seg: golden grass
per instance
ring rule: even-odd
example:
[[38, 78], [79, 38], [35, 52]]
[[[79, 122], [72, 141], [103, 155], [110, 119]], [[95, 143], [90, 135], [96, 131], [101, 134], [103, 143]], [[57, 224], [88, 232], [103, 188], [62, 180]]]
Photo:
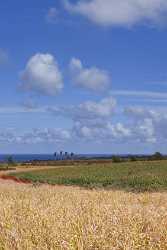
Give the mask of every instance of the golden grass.
[[0, 181], [0, 249], [9, 250], [42, 250], [46, 249], [55, 250], [55, 249], [66, 250], [133, 250], [137, 249], [142, 250], [147, 250], [167, 249], [167, 193], [148, 193], [142, 194], [126, 193], [122, 191], [89, 191], [73, 187], [58, 187], [42, 186], [22, 185], [10, 182]]

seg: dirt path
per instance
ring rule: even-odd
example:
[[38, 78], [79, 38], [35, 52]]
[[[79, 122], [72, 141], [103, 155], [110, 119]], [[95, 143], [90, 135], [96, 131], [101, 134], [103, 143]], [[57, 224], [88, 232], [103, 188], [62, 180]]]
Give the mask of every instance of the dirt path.
[[[33, 167], [21, 168], [23, 167], [18, 167], [14, 170], [10, 170], [0, 171], [0, 177], [6, 175], [13, 173], [27, 172], [32, 171], [42, 170], [46, 170], [55, 168], [55, 167], [51, 167], [47, 166], [49, 167], [45, 166], [47, 167], [39, 166], [35, 167], [31, 166]], [[57, 168], [60, 168], [58, 167], [60, 166], [56, 167]]]

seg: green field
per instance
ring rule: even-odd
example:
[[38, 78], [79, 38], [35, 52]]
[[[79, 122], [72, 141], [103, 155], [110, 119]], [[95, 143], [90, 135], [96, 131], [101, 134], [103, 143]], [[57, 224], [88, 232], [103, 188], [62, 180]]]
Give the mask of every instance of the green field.
[[76, 166], [62, 167], [50, 169], [26, 172], [10, 174], [24, 180], [30, 180], [34, 182], [67, 185], [73, 185], [91, 188], [102, 188], [123, 189], [129, 191], [158, 191], [167, 190], [167, 161], [159, 161], [155, 162], [137, 162], [117, 163], [113, 163], [105, 165], [97, 165], [81, 166], [83, 165]]

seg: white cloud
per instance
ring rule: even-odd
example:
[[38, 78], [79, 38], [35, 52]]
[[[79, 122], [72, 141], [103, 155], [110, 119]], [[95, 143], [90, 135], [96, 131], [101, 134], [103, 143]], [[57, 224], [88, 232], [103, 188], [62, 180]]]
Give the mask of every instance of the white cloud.
[[140, 98], [153, 99], [158, 100], [156, 101], [160, 100], [167, 99], [167, 93], [161, 92], [145, 91], [132, 91], [122, 90], [118, 90], [114, 91], [114, 89], [111, 94], [114, 96], [132, 97]]
[[[129, 107], [124, 110], [125, 115], [129, 115], [126, 117], [128, 120], [131, 125], [131, 130], [135, 140], [136, 137], [140, 141], [144, 141], [152, 143], [155, 142], [163, 142], [163, 143], [167, 141], [167, 134], [166, 130], [167, 124], [167, 119], [166, 110], [162, 110], [152, 109], [140, 107]], [[131, 120], [132, 122], [131, 124], [130, 122]]]
[[112, 115], [116, 105], [116, 101], [112, 97], [108, 97], [103, 99], [99, 102], [88, 101], [84, 103], [79, 105], [79, 112], [88, 114], [85, 116], [91, 118], [89, 119], [94, 119], [96, 117], [102, 117], [100, 118], [110, 117]]
[[116, 101], [111, 97], [107, 97], [97, 102], [93, 101], [89, 101], [73, 106], [75, 105], [61, 107], [47, 106], [33, 108], [31, 105], [27, 107], [0, 107], [0, 114], [27, 113], [27, 112], [44, 113], [50, 112], [57, 117], [60, 116], [71, 120], [69, 129], [61, 129], [57, 128], [53, 129], [46, 129], [40, 130], [36, 129], [27, 133], [13, 133], [12, 130], [0, 132], [0, 141], [5, 143], [36, 143], [47, 142], [51, 143], [68, 141], [75, 143], [76, 141], [81, 143], [87, 141], [95, 143], [100, 143], [105, 145], [105, 143], [139, 143], [150, 145], [161, 143], [163, 144], [167, 142], [167, 109], [163, 108], [150, 108], [135, 106], [130, 106], [121, 111], [116, 109]]
[[[43, 130], [41, 130], [37, 129], [33, 130], [31, 134], [27, 134], [28, 135], [27, 137], [32, 141], [35, 139], [33, 138], [38, 138], [41, 140], [39, 141], [53, 143], [69, 140], [71, 137], [70, 131], [68, 130], [57, 128], [53, 129], [49, 129], [47, 128]], [[26, 134], [23, 137], [23, 140], [25, 140]]]
[[138, 122], [136, 126], [132, 128], [133, 133], [133, 137], [135, 140], [135, 136], [137, 140], [146, 142], [151, 143], [157, 142], [156, 141], [156, 133], [154, 124], [152, 119], [148, 118], [143, 119], [145, 120], [140, 120], [140, 122]]
[[22, 79], [21, 86], [22, 88], [27, 91], [33, 91], [46, 95], [56, 95], [63, 88], [63, 84], [62, 75], [59, 69], [58, 64], [56, 60], [53, 55], [49, 54], [42, 54], [38, 53], [31, 57], [28, 62], [24, 70], [21, 75], [21, 81]]
[[16, 133], [11, 130], [6, 130], [0, 131], [0, 142], [9, 143], [17, 143], [21, 144], [28, 143], [37, 143], [46, 142], [48, 143], [65, 142], [69, 141], [75, 143], [76, 141], [81, 142], [87, 141], [95, 143], [117, 143], [143, 143], [150, 145], [157, 143], [167, 143], [167, 117], [165, 109], [159, 109], [155, 108], [153, 109], [142, 107], [128, 107], [122, 112], [118, 114], [116, 108], [116, 103], [114, 99], [110, 97], [107, 97], [98, 102], [89, 101], [75, 106], [53, 107], [43, 107], [31, 109], [15, 107], [11, 108], [0, 108], [0, 115], [21, 112], [27, 113], [28, 112], [52, 112], [56, 117], [61, 116], [71, 120], [72, 121], [71, 126], [67, 129], [62, 129], [58, 128], [52, 129], [35, 129], [29, 132], [21, 133]]
[[86, 17], [93, 22], [103, 26], [120, 26], [127, 27], [135, 25], [141, 23], [156, 23], [161, 21], [161, 19], [165, 18], [165, 14], [167, 14], [167, 0], [88, 0], [90, 1], [84, 0], [78, 0], [75, 4], [68, 0], [64, 0], [66, 9], [73, 13], [77, 13], [82, 15]]
[[49, 106], [48, 111], [51, 112], [56, 115], [60, 115], [62, 116], [69, 117], [73, 120], [90, 120], [101, 119], [110, 118], [114, 112], [115, 106], [116, 106], [116, 102], [114, 98], [110, 97], [102, 99], [98, 102], [92, 101], [88, 101], [81, 104], [75, 106], [61, 107], [50, 107]]
[[70, 71], [72, 80], [75, 85], [81, 87], [85, 88], [89, 90], [97, 92], [99, 91], [103, 91], [109, 88], [111, 82], [111, 78], [109, 73], [107, 71], [96, 68], [98, 67], [84, 68], [82, 64], [82, 63], [79, 59], [73, 58], [72, 59], [70, 63]]
[[95, 124], [83, 121], [77, 122], [74, 124], [73, 131], [77, 138], [81, 138], [87, 140], [91, 140], [95, 142], [102, 142], [109, 141], [111, 142], [118, 141], [116, 142], [127, 139], [126, 140], [130, 139], [131, 135], [131, 130], [124, 125], [120, 123], [117, 123], [113, 124], [112, 122], [108, 121], [109, 122], [100, 120], [102, 121]]
[[121, 123], [117, 123], [114, 125], [113, 125], [110, 123], [107, 124], [107, 129], [108, 129], [112, 131], [112, 135], [116, 138], [129, 137], [131, 136], [131, 130], [127, 127]]
[[3, 143], [12, 144], [10, 143], [24, 144], [28, 144], [47, 143], [63, 143], [70, 140], [71, 138], [71, 132], [68, 130], [57, 128], [53, 129], [49, 129], [47, 128], [42, 130], [37, 129], [31, 130], [33, 131], [27, 132], [19, 133], [13, 130], [9, 129], [3, 130], [3, 132], [0, 132], [0, 142]]
[[133, 117], [137, 119], [141, 119], [150, 118], [156, 120], [161, 118], [162, 116], [161, 112], [155, 111], [156, 110], [140, 107], [136, 107], [128, 106], [130, 107], [126, 107], [124, 110], [125, 115], [127, 115], [131, 117]]
[[[150, 119], [145, 119], [137, 122], [133, 124], [124, 124], [124, 122], [120, 122], [116, 123], [111, 121], [106, 121], [106, 120], [100, 123], [96, 123], [92, 124], [88, 122], [84, 121], [77, 122], [74, 124], [73, 131], [77, 138], [94, 141], [95, 142], [99, 142], [104, 143], [108, 141], [118, 143], [123, 142], [121, 143], [128, 142], [151, 143], [151, 144], [156, 142], [161, 138], [162, 140], [162, 134], [160, 138], [157, 133], [157, 129], [155, 126], [154, 122]], [[163, 139], [167, 139], [167, 137]]]
[[88, 115], [85, 115], [75, 120], [74, 119], [73, 133], [77, 138], [81, 138], [85, 140], [93, 141], [98, 142], [112, 142], [119, 143], [130, 142], [128, 143], [135, 142], [140, 143], [153, 144], [159, 142], [163, 142], [167, 141], [167, 133], [165, 128], [167, 127], [167, 115], [165, 115], [163, 111], [161, 112], [157, 110], [144, 108], [140, 107], [129, 107], [125, 109], [123, 113], [119, 114], [111, 112], [103, 116], [99, 115], [95, 117], [91, 120]]
[[95, 142], [99, 142], [103, 143], [108, 142], [121, 143], [127, 142], [131, 143], [132, 142], [152, 144], [158, 142], [167, 140], [167, 133], [165, 128], [167, 127], [167, 116], [165, 111], [163, 110], [152, 109], [140, 107], [128, 107], [124, 109], [124, 111], [118, 114], [116, 108], [116, 101], [111, 97], [106, 98], [98, 102], [88, 101], [77, 106], [48, 108], [49, 112], [53, 112], [53, 114], [70, 118], [73, 122], [72, 132], [74, 136], [73, 139], [78, 139], [87, 140]]
[[42, 106], [38, 105], [31, 99], [29, 99], [24, 102], [19, 106], [1, 106], [0, 109], [0, 115], [3, 114], [7, 114], [26, 113], [47, 113], [49, 112], [54, 114], [54, 115], [66, 117], [70, 118], [73, 120], [82, 120], [80, 119], [92, 120], [100, 118], [105, 119], [105, 118], [109, 118], [113, 115], [116, 105], [116, 100], [112, 97], [108, 97], [96, 102], [94, 101], [89, 101], [82, 103], [78, 105], [60, 106]]

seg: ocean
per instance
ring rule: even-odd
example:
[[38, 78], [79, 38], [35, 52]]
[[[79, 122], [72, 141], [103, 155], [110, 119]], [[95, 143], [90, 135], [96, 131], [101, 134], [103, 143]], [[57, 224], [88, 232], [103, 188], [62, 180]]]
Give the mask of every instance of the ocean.
[[[55, 160], [55, 158], [54, 154], [0, 154], [0, 162], [4, 162], [7, 161], [8, 157], [11, 156], [12, 156], [13, 160], [17, 162], [25, 162], [35, 160], [45, 160], [43, 161], [51, 160]], [[112, 158], [112, 154], [75, 154], [73, 157], [73, 159], [94, 159], [101, 158], [105, 159]], [[129, 154], [118, 154], [118, 156], [122, 157], [126, 157], [131, 155]], [[139, 154], [134, 156], [147, 156], [149, 155]]]
[[[11, 156], [12, 156], [13, 160], [17, 162], [23, 162], [35, 160], [55, 160], [54, 154], [0, 154], [0, 162], [4, 162], [7, 161], [8, 157]], [[73, 158], [78, 159], [85, 158], [89, 159], [94, 158], [107, 158], [111, 157], [111, 155], [103, 154], [77, 154], [73, 156], [75, 157]]]
[[10, 156], [12, 156], [13, 160], [17, 162], [31, 161], [34, 160], [54, 160], [54, 158], [55, 160], [54, 155], [50, 154], [0, 154], [0, 162], [3, 162], [8, 160], [6, 159]]

